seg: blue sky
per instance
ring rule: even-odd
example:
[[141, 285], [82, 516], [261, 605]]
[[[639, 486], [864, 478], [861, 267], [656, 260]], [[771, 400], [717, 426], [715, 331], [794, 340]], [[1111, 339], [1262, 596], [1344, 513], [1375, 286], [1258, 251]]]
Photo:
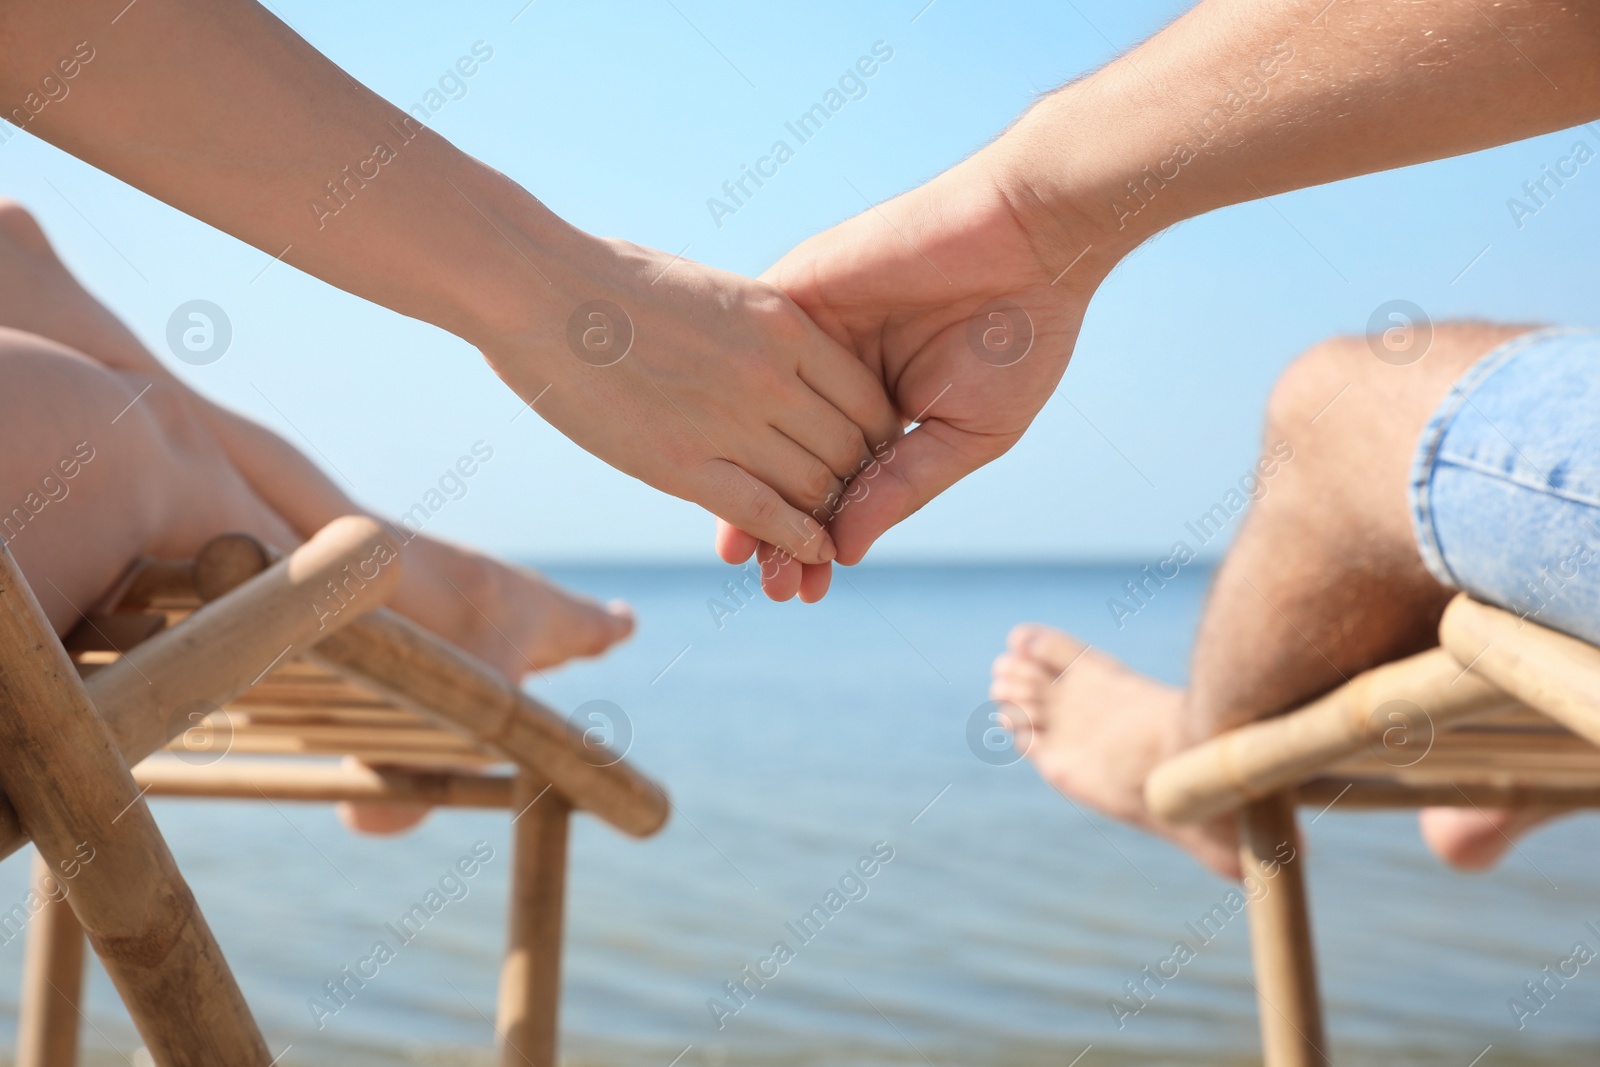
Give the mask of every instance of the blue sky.
[[[1063, 4], [957, 2], [715, 4], [707, 0], [397, 3], [273, 0], [277, 14], [352, 74], [404, 108], [418, 101], [479, 41], [494, 53], [431, 121], [438, 131], [523, 184], [574, 224], [754, 275], [804, 237], [931, 177], [990, 139], [1038, 93], [1095, 67], [1157, 29], [1189, 5], [1085, 0]], [[1184, 225], [1135, 254], [1095, 297], [1072, 368], [1023, 443], [884, 538], [879, 558], [1159, 558], [1191, 519], [1221, 499], [1253, 462], [1262, 403], [1278, 371], [1297, 351], [1333, 332], [1362, 330], [1376, 306], [1411, 299], [1436, 319], [1465, 316], [1599, 326], [1600, 158], [1589, 163], [1535, 215], [1515, 220], [1507, 201], [1581, 140], [1600, 151], [1600, 132], [1585, 127], [1466, 157], [1243, 205]], [[465, 343], [320, 284], [197, 222], [23, 134], [0, 145], [0, 192], [33, 206], [70, 265], [164, 357], [167, 318], [184, 301], [205, 298], [225, 308], [234, 329], [229, 353], [206, 367], [168, 361], [197, 388], [266, 422], [309, 451], [360, 499], [395, 513], [411, 506], [479, 440], [495, 455], [429, 528], [530, 559], [711, 559], [707, 516], [608, 469], [531, 416], [511, 420], [520, 407]], [[705, 203], [879, 41], [894, 52], [849, 105], [736, 214], [716, 225]]]

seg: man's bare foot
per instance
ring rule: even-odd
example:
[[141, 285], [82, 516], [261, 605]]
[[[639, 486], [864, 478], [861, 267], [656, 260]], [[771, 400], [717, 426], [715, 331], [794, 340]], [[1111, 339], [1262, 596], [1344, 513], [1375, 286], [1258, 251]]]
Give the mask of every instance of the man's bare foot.
[[1178, 734], [1183, 692], [1141, 676], [1063, 632], [1035, 624], [1022, 624], [1011, 630], [1007, 651], [994, 661], [991, 699], [1005, 704], [1016, 747], [1030, 758], [1046, 781], [1069, 798], [1087, 804], [1102, 813], [1173, 841], [1219, 875], [1232, 879], [1241, 876], [1236, 840], [1229, 821], [1203, 827], [1178, 827], [1156, 822], [1144, 804], [1144, 781], [1152, 769], [1169, 755]]
[[1543, 823], [1567, 813], [1563, 809], [1543, 808], [1528, 808], [1512, 810], [1445, 807], [1424, 809], [1419, 815], [1419, 824], [1423, 840], [1440, 859], [1454, 868], [1465, 871], [1483, 871], [1495, 865], [1521, 836]]

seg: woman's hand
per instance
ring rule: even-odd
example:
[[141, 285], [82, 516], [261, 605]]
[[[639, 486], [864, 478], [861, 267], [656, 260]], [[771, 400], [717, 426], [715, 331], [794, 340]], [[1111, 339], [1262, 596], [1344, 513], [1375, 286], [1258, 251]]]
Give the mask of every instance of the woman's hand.
[[795, 303], [773, 286], [620, 241], [595, 239], [573, 232], [559, 255], [544, 257], [544, 286], [524, 328], [506, 331], [479, 345], [497, 374], [557, 429], [610, 465], [683, 499], [692, 501], [807, 564], [827, 563], [837, 552], [825, 528], [828, 501], [839, 498], [848, 479], [872, 459], [874, 449], [900, 433], [900, 424], [875, 374], [820, 330]]

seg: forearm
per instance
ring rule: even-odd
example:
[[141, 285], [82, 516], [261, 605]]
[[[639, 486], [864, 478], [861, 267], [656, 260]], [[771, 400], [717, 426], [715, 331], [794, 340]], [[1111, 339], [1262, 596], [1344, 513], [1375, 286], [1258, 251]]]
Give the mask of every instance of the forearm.
[[1465, 153], [1590, 121], [1600, 112], [1600, 6], [1575, 0], [1421, 0], [1405, 3], [1389, 0], [1206, 0], [1161, 33], [1100, 71], [1047, 97], [981, 156], [997, 164], [1026, 210], [1039, 207], [1081, 246], [1080, 233], [1115, 256], [1178, 221], [1227, 205], [1339, 179]]
[[261, 7], [246, 0], [163, 0], [126, 6], [126, 0], [64, 0], [47, 4], [10, 3], [0, 10], [0, 39], [7, 45], [0, 86], [7, 116], [40, 90], [42, 79], [86, 42], [93, 55], [68, 83], [69, 93], [32, 114], [29, 106], [15, 112], [28, 131], [284, 261], [347, 290], [475, 341], [484, 329], [512, 329], [524, 321], [550, 285], [533, 265], [580, 236], [509, 181], [467, 156], [349, 77]]
[[[901, 427], [879, 381], [772, 287], [662, 253], [589, 236], [563, 222], [516, 184], [468, 157], [354, 81], [251, 0], [56, 0], [44, 5], [13, 0], [0, 8], [0, 101], [21, 100], [25, 127], [84, 160], [337, 287], [448, 330], [475, 345], [506, 384], [556, 428], [610, 465], [755, 531], [809, 563], [833, 558], [830, 535], [809, 515]], [[58, 68], [85, 47], [96, 53], [78, 69], [70, 93], [36, 107], [35, 78], [59, 85]]]

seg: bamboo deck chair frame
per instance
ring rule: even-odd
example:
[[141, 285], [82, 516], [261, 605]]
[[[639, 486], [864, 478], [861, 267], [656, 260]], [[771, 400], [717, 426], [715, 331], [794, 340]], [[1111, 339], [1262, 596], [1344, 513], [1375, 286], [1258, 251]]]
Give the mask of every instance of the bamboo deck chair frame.
[[1376, 809], [1436, 806], [1600, 808], [1600, 648], [1459, 594], [1449, 605], [1440, 624], [1441, 647], [1367, 671], [1303, 708], [1231, 731], [1159, 765], [1146, 784], [1146, 800], [1157, 817], [1184, 824], [1237, 813], [1243, 872], [1271, 885], [1248, 909], [1264, 1060], [1267, 1067], [1328, 1067], [1296, 806]]
[[[108, 598], [64, 640], [58, 640], [8, 551], [0, 546], [0, 858], [33, 841], [35, 890], [66, 881], [66, 895], [40, 892], [46, 903], [27, 925], [18, 1067], [68, 1067], [76, 1061], [85, 940], [98, 954], [155, 1062], [162, 1067], [267, 1067], [274, 1062], [236, 982], [143, 799], [148, 795], [303, 801], [401, 801], [448, 807], [503, 808], [513, 812], [508, 933], [495, 1027], [501, 1064], [555, 1067], [567, 838], [570, 813], [585, 809], [626, 834], [648, 837], [664, 824], [670, 806], [664, 791], [620, 758], [598, 758], [579, 730], [480, 662], [381, 606], [398, 577], [392, 541], [366, 517], [337, 519], [284, 559], [239, 534], [214, 539], [193, 561], [138, 560]], [[363, 729], [323, 731], [322, 742], [297, 749], [321, 755], [343, 752], [383, 763], [437, 763], [437, 749], [469, 765], [459, 772], [390, 765], [377, 769], [278, 759], [224, 760], [203, 766], [150, 755], [163, 747], [185, 750], [199, 720], [234, 731], [234, 740], [294, 736], [248, 695], [308, 683], [313, 691], [364, 694], [363, 710], [387, 709]]]

